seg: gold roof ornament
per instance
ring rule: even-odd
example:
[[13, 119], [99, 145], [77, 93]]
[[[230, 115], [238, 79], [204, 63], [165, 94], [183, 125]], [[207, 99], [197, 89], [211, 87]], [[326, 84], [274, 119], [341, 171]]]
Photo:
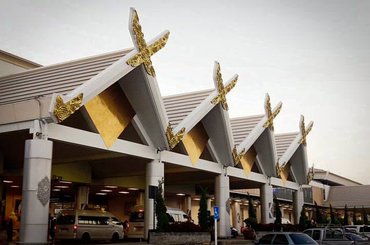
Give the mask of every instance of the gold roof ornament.
[[54, 115], [57, 119], [59, 123], [63, 121], [80, 108], [83, 99], [83, 95], [81, 92], [79, 95], [74, 98], [70, 100], [65, 103], [60, 95], [57, 96], [56, 99], [53, 112]]
[[155, 71], [153, 67], [152, 62], [150, 58], [153, 54], [157, 52], [165, 46], [169, 36], [169, 31], [165, 32], [160, 39], [152, 44], [147, 45], [146, 41], [145, 41], [141, 26], [139, 22], [138, 14], [134, 8], [130, 8], [130, 31], [134, 45], [138, 52], [138, 53], [129, 59], [128, 58], [127, 64], [136, 67], [143, 64], [148, 75], [155, 77]]
[[185, 130], [185, 128], [183, 128], [178, 132], [175, 135], [172, 128], [171, 123], [168, 124], [166, 131], [166, 135], [168, 143], [169, 143], [170, 149], [172, 149], [181, 141], [184, 136]]
[[270, 100], [270, 97], [268, 93], [266, 93], [265, 100], [265, 113], [267, 117], [267, 120], [263, 126], [265, 128], [269, 127], [272, 130], [274, 130], [273, 122], [274, 118], [278, 115], [281, 110], [282, 106], [281, 102], [276, 109], [272, 112]]
[[236, 84], [238, 77], [237, 75], [226, 87], [224, 86], [222, 77], [220, 69], [220, 64], [216, 61], [215, 60], [214, 73], [214, 79], [215, 87], [216, 85], [218, 91], [218, 95], [213, 99], [212, 99], [211, 103], [216, 105], [220, 102], [223, 108], [223, 109], [227, 111], [228, 109], [228, 105], [226, 99], [226, 95]]
[[299, 143], [305, 145], [306, 145], [306, 138], [309, 133], [312, 129], [313, 125], [313, 123], [312, 121], [306, 129], [305, 126], [304, 117], [302, 114], [300, 120], [300, 126], [299, 124], [300, 130], [300, 132], [302, 137]]
[[307, 176], [307, 184], [308, 184], [313, 180], [314, 176], [314, 166], [313, 166], [310, 168], [309, 169]]
[[243, 156], [246, 152], [245, 148], [244, 150], [243, 148], [239, 154], [238, 153], [236, 147], [236, 145], [235, 145], [232, 151], [233, 161], [234, 159], [234, 165], [237, 165], [240, 161]]
[[281, 166], [278, 161], [276, 165], [276, 169], [277, 175], [281, 178], [284, 185], [285, 185], [287, 180], [289, 176], [290, 168], [291, 165], [290, 162], [286, 163], [283, 163]]

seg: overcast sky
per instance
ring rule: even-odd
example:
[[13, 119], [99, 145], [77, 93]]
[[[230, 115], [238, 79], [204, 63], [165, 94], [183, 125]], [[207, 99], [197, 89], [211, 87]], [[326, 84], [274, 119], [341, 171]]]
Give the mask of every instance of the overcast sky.
[[265, 93], [269, 92], [273, 107], [281, 100], [284, 106], [275, 121], [275, 133], [298, 131], [299, 116], [303, 114], [307, 123], [314, 120], [314, 127], [308, 137], [307, 149], [309, 164], [370, 185], [370, 132], [368, 124], [370, 120], [370, 8], [370, 1], [342, 0], [288, 0], [283, 1], [247, 0], [204, 1], [194, 0], [140, 1], [108, 0], [102, 1], [86, 0], [56, 1], [48, 0], [40, 1], [0, 0], [0, 49], [45, 65], [57, 63], [126, 48], [133, 47], [128, 28], [129, 8], [133, 6], [137, 9], [146, 40], [150, 40], [167, 28], [171, 33], [167, 45], [152, 58], [162, 95], [213, 88], [212, 72], [215, 59], [220, 62], [224, 81], [228, 80], [234, 73], [239, 74], [239, 80], [236, 86], [228, 95], [230, 117], [262, 114]]

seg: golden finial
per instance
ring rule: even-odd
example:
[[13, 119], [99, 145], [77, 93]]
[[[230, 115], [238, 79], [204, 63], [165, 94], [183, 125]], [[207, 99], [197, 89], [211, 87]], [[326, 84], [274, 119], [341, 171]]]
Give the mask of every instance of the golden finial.
[[306, 130], [305, 126], [304, 117], [305, 116], [301, 115], [300, 122], [300, 127], [299, 125], [301, 134], [302, 137], [300, 141], [300, 144], [306, 145], [306, 138], [309, 133], [312, 129], [313, 125], [313, 122], [309, 124], [309, 125]]
[[131, 8], [130, 17], [130, 32], [136, 49], [137, 49], [138, 53], [129, 59], [128, 58], [127, 64], [132, 65], [130, 66], [136, 67], [143, 64], [147, 73], [155, 78], [155, 71], [152, 64], [150, 57], [155, 53], [164, 47], [167, 41], [169, 36], [169, 32], [164, 33], [162, 37], [158, 40], [152, 44], [148, 46], [145, 40], [136, 10], [133, 8]]
[[289, 176], [290, 166], [291, 166], [290, 162], [286, 163], [284, 163], [281, 165], [279, 165], [279, 162], [277, 162], [276, 167], [277, 176], [281, 178], [284, 184], [285, 184]]
[[185, 128], [183, 128], [178, 132], [175, 135], [172, 128], [171, 123], [168, 124], [166, 131], [166, 135], [170, 148], [171, 149], [172, 149], [181, 141], [184, 136], [185, 130]]
[[307, 176], [307, 184], [308, 184], [313, 180], [314, 176], [314, 166], [312, 166], [309, 170]]
[[282, 105], [283, 104], [279, 103], [277, 108], [276, 108], [274, 112], [272, 112], [270, 100], [270, 97], [268, 93], [266, 93], [265, 102], [265, 113], [267, 117], [267, 120], [263, 126], [266, 128], [268, 127], [272, 130], [274, 130], [273, 121], [274, 119], [279, 113], [281, 111]]
[[235, 145], [232, 151], [232, 154], [235, 166], [236, 165], [240, 162], [240, 161], [243, 156], [246, 152], [245, 149], [241, 149], [243, 150], [238, 154], [236, 147]]
[[82, 102], [83, 96], [83, 95], [81, 92], [79, 95], [69, 101], [65, 103], [64, 103], [63, 99], [59, 94], [56, 98], [56, 99], [53, 112], [59, 123], [60, 122], [61, 122], [67, 118], [77, 110], [80, 108]]
[[213, 99], [212, 99], [211, 103], [216, 105], [220, 102], [223, 108], [223, 109], [227, 111], [228, 109], [228, 105], [226, 99], [226, 95], [236, 84], [238, 77], [237, 75], [226, 87], [224, 86], [222, 76], [220, 70], [220, 65], [216, 60], [214, 68], [214, 81], [218, 91], [218, 95]]

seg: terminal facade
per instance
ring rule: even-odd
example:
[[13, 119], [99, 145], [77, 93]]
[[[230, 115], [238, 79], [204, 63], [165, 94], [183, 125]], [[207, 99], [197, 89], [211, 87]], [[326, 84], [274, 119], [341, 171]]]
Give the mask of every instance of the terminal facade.
[[132, 9], [130, 17], [130, 30], [134, 48], [45, 67], [2, 52], [0, 70], [5, 76], [0, 77], [0, 174], [2, 181], [0, 188], [2, 222], [9, 217], [19, 218], [20, 242], [46, 244], [48, 219], [62, 209], [104, 208], [123, 220], [127, 219], [134, 206], [143, 206], [145, 210], [144, 237], [155, 227], [153, 201], [148, 191], [163, 181], [166, 206], [180, 208], [189, 213], [196, 223], [199, 206], [199, 189], [207, 189], [209, 196], [208, 206], [212, 213], [213, 206], [218, 206], [220, 219], [218, 229], [220, 237], [230, 237], [230, 226], [240, 228], [244, 219], [248, 218], [246, 197], [252, 196], [258, 215], [259, 223], [274, 223], [273, 202], [274, 195], [282, 201], [283, 216], [296, 224], [303, 206], [312, 207], [315, 201], [324, 206], [330, 185], [312, 181], [314, 170], [308, 168], [307, 155], [307, 137], [313, 126], [312, 122], [305, 124], [304, 117], [297, 117], [297, 132], [278, 135], [274, 133], [273, 121], [283, 107], [281, 102], [272, 107], [268, 93], [261, 101], [261, 115], [229, 118], [226, 94], [237, 84], [238, 76], [223, 78], [220, 63], [214, 62], [214, 74], [210, 78], [210, 83], [214, 82], [214, 89], [163, 97], [160, 93], [153, 66], [150, 57], [164, 47], [169, 37], [169, 32], [165, 31], [149, 42], [145, 41], [136, 11]]

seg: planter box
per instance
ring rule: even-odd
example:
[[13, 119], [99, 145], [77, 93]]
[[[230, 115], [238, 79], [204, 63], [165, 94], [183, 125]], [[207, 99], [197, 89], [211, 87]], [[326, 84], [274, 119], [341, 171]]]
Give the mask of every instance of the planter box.
[[152, 244], [197, 244], [210, 243], [211, 241], [211, 236], [210, 232], [158, 232], [150, 231], [149, 234], [149, 243]]

